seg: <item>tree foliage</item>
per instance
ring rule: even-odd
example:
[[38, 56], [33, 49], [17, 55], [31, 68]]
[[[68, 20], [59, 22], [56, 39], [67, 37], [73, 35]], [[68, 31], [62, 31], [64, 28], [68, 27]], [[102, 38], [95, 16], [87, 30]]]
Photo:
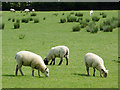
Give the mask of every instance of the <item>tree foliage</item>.
[[14, 8], [16, 10], [24, 10], [26, 8], [30, 9], [30, 10], [34, 8], [36, 10], [42, 10], [46, 11], [44, 10], [48, 11], [53, 10], [57, 11], [64, 10], [64, 11], [69, 10], [91, 10], [89, 9], [93, 10], [97, 9], [95, 10], [108, 9], [114, 9], [118, 10], [118, 8], [119, 4], [116, 2], [108, 2], [110, 3], [106, 2], [86, 2], [88, 3], [84, 2], [2, 2], [2, 10], [10, 10], [10, 8]]

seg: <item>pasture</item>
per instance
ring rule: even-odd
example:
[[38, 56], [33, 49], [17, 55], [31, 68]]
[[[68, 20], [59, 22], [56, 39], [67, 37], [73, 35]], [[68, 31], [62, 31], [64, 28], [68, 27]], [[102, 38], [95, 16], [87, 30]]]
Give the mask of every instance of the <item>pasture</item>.
[[[14, 22], [11, 21], [13, 20], [8, 21], [8, 18], [23, 19], [21, 18], [28, 16], [29, 18], [30, 14], [28, 13], [27, 15], [23, 16], [24, 13], [20, 13], [20, 11], [14, 12], [7, 11], [3, 11], [2, 14], [2, 22], [6, 24], [5, 25], [4, 30], [2, 30], [2, 88], [118, 88], [118, 63], [116, 62], [118, 59], [118, 28], [114, 28], [112, 32], [104, 32], [99, 30], [98, 32], [93, 34], [93, 33], [88, 32], [87, 33], [85, 28], [81, 28], [81, 30], [77, 32], [72, 32], [72, 27], [77, 24], [80, 24], [77, 22], [72, 22], [60, 23], [60, 18], [65, 17], [71, 12], [82, 12], [83, 14], [83, 18], [90, 18], [89, 11], [59, 11], [53, 12], [55, 11], [47, 12], [34, 12], [38, 15], [33, 17], [39, 19], [39, 23], [35, 23], [32, 21], [27, 22], [29, 23], [24, 23], [20, 22], [20, 28], [18, 29], [14, 29]], [[44, 59], [48, 53], [52, 46], [53, 47], [58, 45], [64, 45], [69, 47], [70, 53], [69, 60], [69, 64], [67, 67], [65, 58], [61, 66], [56, 65], [59, 63], [60, 59], [58, 57], [56, 60], [56, 64], [55, 66], [51, 65], [46, 66], [49, 68], [50, 72], [50, 76], [47, 78], [41, 73], [42, 76], [39, 79], [37, 72], [37, 70], [35, 70], [35, 75], [36, 76], [32, 77], [32, 69], [29, 67], [22, 67], [22, 70], [25, 76], [21, 76], [20, 72], [18, 72], [18, 76], [15, 76], [16, 61], [14, 57], [15, 57], [16, 53], [22, 50], [27, 50], [35, 53], [39, 55]], [[109, 73], [107, 78], [100, 77], [99, 73], [100, 72], [96, 70], [96, 76], [94, 77], [92, 76], [93, 72], [93, 68], [90, 68], [90, 76], [87, 76], [86, 68], [84, 62], [84, 55], [89, 52], [91, 52], [96, 54], [103, 58], [105, 65], [106, 69], [108, 69]], [[94, 11], [95, 16], [99, 16], [99, 13], [102, 12], [106, 13], [108, 19], [109, 18], [114, 16], [117, 17], [118, 15], [118, 11]], [[100, 21], [96, 23], [97, 25], [105, 19], [100, 17]], [[57, 13], [59, 15], [53, 15]], [[42, 19], [45, 17], [45, 20]], [[61, 14], [64, 13], [64, 15]]]

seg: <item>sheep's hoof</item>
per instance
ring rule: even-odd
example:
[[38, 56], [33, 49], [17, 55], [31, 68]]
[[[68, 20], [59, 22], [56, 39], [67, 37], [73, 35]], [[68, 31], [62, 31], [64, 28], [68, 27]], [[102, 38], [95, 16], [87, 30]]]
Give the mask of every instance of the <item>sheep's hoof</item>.
[[95, 77], [95, 74], [92, 75]]

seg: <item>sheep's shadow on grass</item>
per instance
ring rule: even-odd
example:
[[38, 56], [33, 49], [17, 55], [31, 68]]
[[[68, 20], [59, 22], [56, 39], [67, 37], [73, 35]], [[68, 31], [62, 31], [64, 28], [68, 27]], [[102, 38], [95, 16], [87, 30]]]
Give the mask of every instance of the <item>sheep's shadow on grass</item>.
[[117, 63], [120, 63], [120, 59], [116, 60], [111, 60]]
[[17, 76], [15, 75], [11, 75], [5, 74], [1, 76], [4, 77], [15, 78]]
[[1, 76], [11, 77], [15, 77], [17, 75], [10, 75], [6, 74]]
[[[15, 77], [26, 77], [26, 75], [23, 76], [19, 75], [15, 76], [17, 75], [10, 75], [6, 74], [1, 76], [8, 77], [12, 77], [10, 78]], [[37, 76], [30, 76], [28, 77], [39, 78], [46, 78], [43, 76], [39, 76], [41, 77]]]
[[87, 76], [89, 75], [85, 74], [75, 73], [72, 73], [72, 75], [83, 76], [89, 77]]
[[[73, 75], [80, 76], [84, 77], [82, 76], [87, 77], [94, 77], [93, 75], [89, 75], [89, 76], [86, 74], [74, 73], [71, 74]], [[102, 78], [99, 76], [95, 76], [97, 78]]]

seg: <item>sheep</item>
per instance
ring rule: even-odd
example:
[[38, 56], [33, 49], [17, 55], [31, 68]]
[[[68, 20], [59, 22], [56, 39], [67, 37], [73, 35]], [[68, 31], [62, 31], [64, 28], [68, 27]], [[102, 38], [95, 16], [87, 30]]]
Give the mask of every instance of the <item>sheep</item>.
[[35, 9], [32, 9], [32, 12], [35, 12]]
[[10, 11], [12, 12], [16, 12], [14, 11], [16, 10], [11, 8]]
[[17, 76], [18, 68], [20, 72], [23, 77], [24, 75], [21, 69], [22, 65], [24, 66], [28, 66], [32, 67], [32, 76], [34, 76], [34, 69], [37, 69], [38, 71], [38, 75], [40, 78], [40, 71], [45, 74], [46, 77], [50, 76], [49, 75], [49, 70], [44, 63], [43, 58], [42, 60], [41, 56], [38, 55], [29, 51], [21, 51], [17, 53], [15, 57], [16, 61], [17, 62], [15, 75]]
[[102, 78], [102, 73], [104, 77], [107, 77], [108, 73], [108, 69], [107, 71], [106, 68], [105, 68], [103, 59], [97, 55], [92, 53], [87, 53], [84, 58], [85, 63], [88, 76], [89, 76], [89, 67], [93, 67], [94, 72], [93, 75], [94, 77], [95, 75], [95, 70], [96, 68], [99, 72], [100, 70], [100, 75]]
[[52, 59], [51, 63], [49, 64], [51, 65], [53, 61], [53, 65], [55, 65], [55, 58], [57, 57], [61, 58], [61, 59], [58, 65], [61, 65], [64, 57], [66, 58], [66, 65], [68, 65], [69, 53], [69, 48], [65, 46], [58, 46], [51, 48], [51, 49], [48, 54], [44, 60], [44, 62], [47, 66], [48, 64], [48, 62]]
[[93, 13], [93, 10], [90, 11], [90, 17]]
[[30, 12], [30, 10], [29, 9], [25, 9], [24, 12]]

